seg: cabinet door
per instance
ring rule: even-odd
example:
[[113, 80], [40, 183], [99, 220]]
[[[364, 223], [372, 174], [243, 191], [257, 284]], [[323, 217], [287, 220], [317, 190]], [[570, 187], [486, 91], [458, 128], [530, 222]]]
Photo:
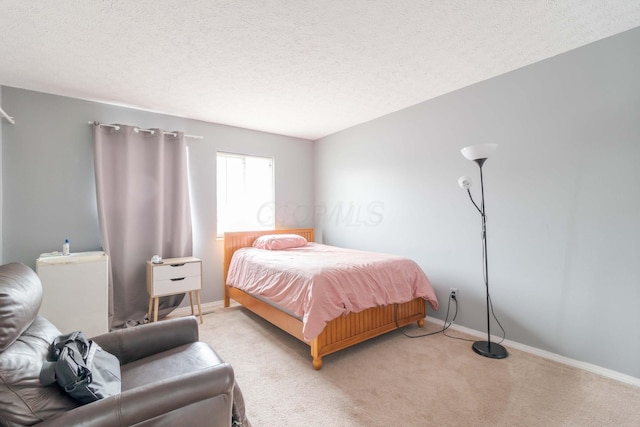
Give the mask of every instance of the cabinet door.
[[43, 300], [40, 311], [41, 315], [51, 322], [63, 333], [72, 332], [76, 330], [82, 331], [87, 337], [91, 337], [108, 332], [108, 281], [107, 256], [103, 260], [95, 262], [63, 263], [55, 264], [37, 263], [37, 272], [41, 280], [43, 291]]

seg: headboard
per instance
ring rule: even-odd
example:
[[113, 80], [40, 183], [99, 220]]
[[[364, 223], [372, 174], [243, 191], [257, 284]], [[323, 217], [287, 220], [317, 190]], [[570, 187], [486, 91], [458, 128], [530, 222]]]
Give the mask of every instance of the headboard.
[[297, 234], [303, 237], [309, 242], [314, 242], [314, 228], [301, 228], [299, 229], [287, 229], [267, 230], [253, 231], [231, 232], [224, 232], [224, 269], [223, 284], [226, 288], [226, 281], [228, 270], [233, 254], [237, 249], [251, 246], [257, 237], [264, 235], [271, 234]]

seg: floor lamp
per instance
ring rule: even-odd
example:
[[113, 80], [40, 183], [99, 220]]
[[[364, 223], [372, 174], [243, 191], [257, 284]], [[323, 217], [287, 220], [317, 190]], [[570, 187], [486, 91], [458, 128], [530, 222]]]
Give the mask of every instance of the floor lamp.
[[472, 348], [476, 353], [486, 357], [498, 359], [506, 358], [508, 354], [507, 350], [499, 344], [491, 342], [490, 325], [490, 300], [488, 274], [488, 261], [486, 231], [486, 216], [483, 179], [483, 165], [491, 153], [497, 149], [497, 144], [490, 143], [465, 147], [461, 151], [462, 155], [466, 158], [477, 163], [480, 170], [481, 196], [481, 203], [479, 207], [474, 200], [469, 189], [471, 186], [471, 179], [465, 176], [461, 177], [458, 181], [460, 187], [466, 190], [472, 202], [480, 214], [482, 219], [483, 267], [483, 271], [486, 293], [487, 336], [487, 341], [478, 341], [474, 342]]

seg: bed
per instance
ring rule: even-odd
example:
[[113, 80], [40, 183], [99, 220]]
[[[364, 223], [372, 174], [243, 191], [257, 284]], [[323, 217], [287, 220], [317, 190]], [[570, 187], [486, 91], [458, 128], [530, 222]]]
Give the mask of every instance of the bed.
[[[430, 304], [433, 309], [437, 309], [438, 304], [434, 291], [423, 272], [414, 262], [405, 258], [388, 256], [414, 264], [417, 271], [411, 274], [419, 278], [419, 296], [405, 297], [403, 302], [372, 306], [367, 308], [355, 307], [357, 311], [347, 310], [348, 303], [343, 304], [343, 314], [339, 315], [332, 314], [330, 319], [320, 319], [321, 327], [315, 322], [310, 322], [311, 313], [301, 313], [305, 309], [300, 307], [291, 308], [276, 303], [257, 292], [240, 290], [235, 283], [229, 284], [230, 279], [237, 282], [240, 277], [256, 277], [256, 275], [241, 275], [237, 273], [239, 263], [250, 262], [238, 257], [248, 257], [249, 261], [256, 256], [256, 248], [252, 248], [253, 243], [261, 236], [274, 235], [294, 235], [301, 236], [309, 242], [314, 242], [314, 229], [281, 229], [275, 230], [240, 232], [229, 232], [224, 234], [224, 305], [229, 308], [231, 299], [295, 337], [309, 345], [312, 359], [313, 367], [317, 370], [321, 369], [323, 356], [333, 353], [413, 322], [423, 328], [426, 315], [426, 302]], [[280, 255], [291, 258], [293, 249], [288, 250], [262, 251], [273, 259], [268, 260], [267, 265]], [[249, 289], [258, 289], [255, 283], [245, 283]], [[321, 248], [325, 245], [310, 243], [309, 246], [315, 245]], [[238, 253], [232, 266], [232, 260], [236, 251]], [[346, 272], [335, 270], [340, 274], [352, 274]], [[311, 274], [305, 271], [300, 270], [300, 274]], [[257, 276], [274, 276], [261, 273]], [[287, 258], [287, 263], [293, 262]], [[287, 265], [287, 270], [293, 270]]]

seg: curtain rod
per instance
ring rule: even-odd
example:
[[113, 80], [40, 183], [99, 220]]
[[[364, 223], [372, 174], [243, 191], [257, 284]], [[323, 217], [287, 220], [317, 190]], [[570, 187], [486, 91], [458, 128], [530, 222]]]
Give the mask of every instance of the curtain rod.
[[1, 108], [0, 109], [0, 115], [10, 122], [11, 124], [15, 124], [15, 122], [14, 118], [10, 116]]
[[[88, 124], [93, 125], [109, 127], [116, 129], [114, 130], [119, 130], [120, 126], [116, 125], [106, 124], [101, 124], [103, 123], [89, 121]], [[134, 130], [136, 133], [141, 132], [146, 132], [151, 134], [155, 134], [155, 130], [149, 129], [145, 129], [134, 127]], [[203, 139], [203, 136], [196, 135], [192, 135], [184, 134], [185, 138], [199, 139]], [[166, 135], [177, 136], [176, 132], [172, 132], [162, 131]]]

